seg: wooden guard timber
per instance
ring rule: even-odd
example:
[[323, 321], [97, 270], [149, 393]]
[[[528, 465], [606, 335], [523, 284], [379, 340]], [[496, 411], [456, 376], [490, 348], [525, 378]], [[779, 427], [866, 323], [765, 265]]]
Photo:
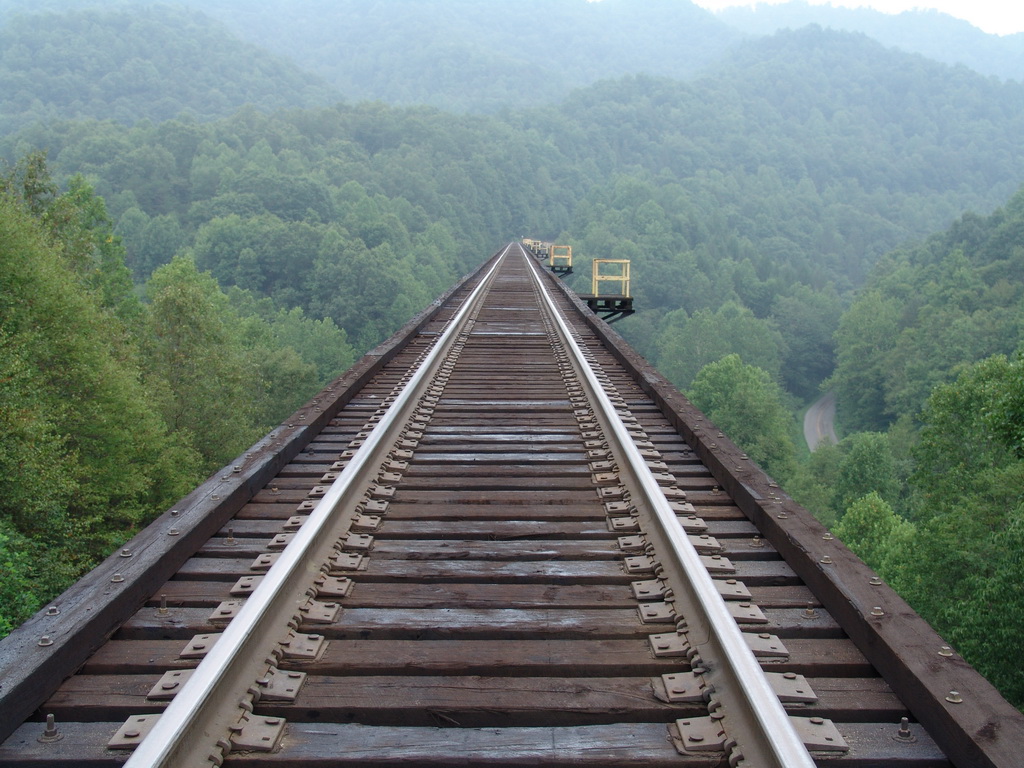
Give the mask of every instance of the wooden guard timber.
[[467, 277], [273, 432], [167, 512], [59, 599], [0, 643], [0, 766], [109, 766], [128, 762], [130, 750], [110, 747], [115, 732], [133, 731], [132, 718], [164, 712], [181, 679], [162, 676], [194, 670], [202, 635], [227, 632], [225, 603], [246, 600], [269, 557], [282, 552], [371, 435], [390, 401], [499, 255], [509, 253], [424, 402], [411, 410], [400, 439], [350, 516], [330, 563], [310, 563], [311, 597], [293, 631], [315, 647], [308, 659], [273, 650], [273, 668], [294, 681], [295, 700], [263, 693], [276, 684], [255, 679], [242, 719], [278, 728], [273, 737], [226, 732], [212, 736], [216, 763], [245, 766], [448, 765], [702, 766], [771, 764], [742, 744], [710, 744], [690, 727], [724, 713], [725, 724], [736, 718], [730, 690], [685, 692], [696, 676], [717, 680], [719, 661], [707, 655], [667, 571], [606, 446], [542, 311], [528, 272], [537, 272], [596, 369], [631, 435], [764, 669], [796, 683], [783, 706], [807, 729], [832, 721], [846, 749], [827, 738], [809, 749], [816, 764], [845, 766], [1016, 766], [1024, 743], [1024, 718], [867, 568], [782, 490], [567, 289], [512, 243]]

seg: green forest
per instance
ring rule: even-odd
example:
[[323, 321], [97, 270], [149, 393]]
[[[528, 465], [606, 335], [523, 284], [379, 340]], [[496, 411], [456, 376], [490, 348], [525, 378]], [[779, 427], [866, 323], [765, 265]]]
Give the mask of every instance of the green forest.
[[[229, 461], [500, 245], [522, 235], [570, 243], [578, 259], [571, 286], [587, 293], [591, 258], [631, 258], [637, 313], [616, 328], [789, 491], [852, 547], [1018, 706], [1024, 704], [1024, 681], [1008, 662], [1024, 610], [1021, 526], [1024, 502], [1024, 85], [887, 47], [865, 35], [811, 26], [759, 36], [745, 34], [684, 0], [457, 3], [306, 3], [309, 13], [275, 27], [283, 4], [215, 2], [199, 8], [60, 0], [32, 3], [0, 2], [0, 449], [0, 631], [7, 632], [217, 468]], [[825, 390], [837, 394], [840, 443], [808, 452], [798, 427], [799, 414]], [[389, 35], [355, 37], [392, 5], [405, 10]], [[330, 39], [343, 10], [351, 14], [349, 37]]]

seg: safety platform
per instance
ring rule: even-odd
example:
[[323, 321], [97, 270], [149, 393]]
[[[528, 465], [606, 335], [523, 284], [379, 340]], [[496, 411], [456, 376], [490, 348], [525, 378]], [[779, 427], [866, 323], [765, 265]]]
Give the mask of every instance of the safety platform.
[[592, 263], [592, 294], [580, 296], [592, 311], [607, 322], [611, 323], [634, 313], [633, 300], [630, 294], [630, 261], [619, 259], [594, 259]]
[[524, 238], [523, 241], [523, 245], [536, 257], [540, 260], [547, 259], [548, 255], [550, 244], [543, 241]]
[[548, 250], [550, 262], [550, 268], [552, 272], [563, 277], [572, 274], [572, 247], [568, 245], [558, 245], [552, 244]]

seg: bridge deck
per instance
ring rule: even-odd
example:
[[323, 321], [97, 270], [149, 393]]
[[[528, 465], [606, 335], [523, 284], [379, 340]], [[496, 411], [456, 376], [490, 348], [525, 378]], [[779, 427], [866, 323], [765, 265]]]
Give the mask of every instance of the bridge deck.
[[[273, 752], [234, 748], [227, 765], [587, 765], [704, 766], [724, 764], [723, 751], [679, 750], [687, 741], [679, 723], [709, 715], [706, 699], [671, 701], [672, 675], [692, 672], [686, 655], [656, 655], [651, 635], [673, 634], [681, 616], [664, 596], [644, 594], [659, 577], [658, 567], [643, 563], [644, 544], [630, 543], [630, 499], [617, 491], [616, 467], [601, 467], [601, 445], [575, 397], [538, 306], [525, 257], [504, 264], [428, 408], [416, 412], [323, 575], [334, 581], [316, 597], [327, 616], [307, 614], [296, 630], [327, 640], [313, 659], [277, 659], [279, 671], [306, 674], [292, 702], [259, 697], [253, 714], [288, 722]], [[1022, 731], [1020, 718], [889, 590], [603, 325], [581, 312], [579, 302], [559, 287], [556, 299], [619, 401], [689, 536], [767, 671], [804, 676], [814, 699], [784, 704], [790, 715], [833, 720], [848, 749], [811, 752], [819, 764], [908, 766], [1007, 765]], [[243, 457], [168, 513], [55, 604], [60, 614], [38, 616], [0, 645], [2, 716], [10, 735], [0, 747], [0, 766], [121, 765], [131, 752], [107, 748], [112, 736], [131, 717], [162, 712], [161, 675], [195, 669], [199, 661], [182, 653], [225, 627], [216, 611], [249, 593], [238, 581], [265, 573], [259, 559], [281, 551], [379, 419], [382, 407], [465, 299], [479, 272]], [[969, 707], [944, 700], [954, 688], [971, 701]], [[57, 733], [46, 731], [45, 715], [55, 716]]]

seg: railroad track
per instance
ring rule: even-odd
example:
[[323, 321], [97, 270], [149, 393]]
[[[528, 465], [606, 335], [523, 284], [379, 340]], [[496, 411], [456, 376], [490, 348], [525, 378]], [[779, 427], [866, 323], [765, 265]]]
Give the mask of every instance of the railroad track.
[[1024, 731], [1020, 716], [837, 541], [791, 501], [733, 445], [536, 265], [519, 244], [512, 244], [249, 452], [176, 506], [81, 583], [0, 645], [0, 719], [6, 726], [0, 765], [241, 766], [439, 765], [868, 766], [1012, 765]]

